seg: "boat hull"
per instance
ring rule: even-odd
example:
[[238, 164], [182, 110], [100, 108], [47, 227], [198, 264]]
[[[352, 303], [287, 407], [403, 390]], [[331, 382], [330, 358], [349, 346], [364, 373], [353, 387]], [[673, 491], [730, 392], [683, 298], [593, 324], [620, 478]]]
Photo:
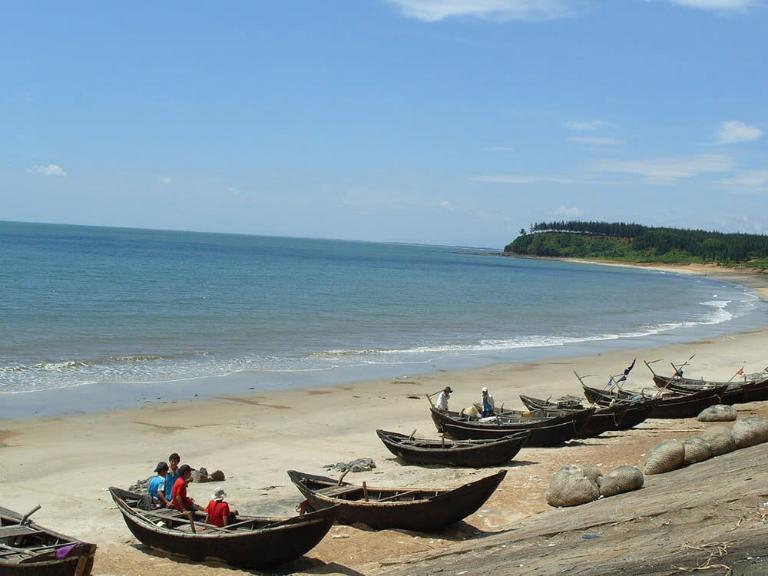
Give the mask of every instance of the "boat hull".
[[334, 520], [332, 512], [311, 514], [288, 521], [280, 526], [252, 531], [226, 533], [200, 534], [187, 533], [158, 526], [135, 512], [124, 500], [119, 489], [111, 488], [110, 492], [132, 534], [143, 544], [170, 554], [180, 555], [195, 561], [217, 559], [236, 567], [256, 569], [268, 568], [294, 560], [302, 556], [320, 542], [330, 529]]
[[333, 479], [292, 471], [287, 473], [299, 490], [316, 510], [333, 506], [337, 506], [336, 519], [339, 523], [348, 524], [363, 523], [375, 529], [396, 528], [424, 532], [435, 532], [461, 520], [473, 513], [491, 496], [505, 476], [507, 471], [503, 470], [487, 477], [464, 485], [452, 490], [436, 490], [435, 495], [427, 499], [414, 501], [385, 501], [345, 500], [339, 497], [330, 497], [310, 488], [308, 484], [319, 481], [335, 485], [336, 483]]
[[459, 445], [450, 440], [446, 441], [444, 448], [440, 440], [429, 442], [422, 442], [422, 446], [407, 443], [408, 437], [400, 434], [377, 430], [377, 434], [387, 448], [396, 456], [407, 462], [417, 464], [463, 467], [485, 467], [502, 465], [513, 459], [526, 442], [529, 434], [525, 432], [517, 433], [497, 440], [481, 441], [475, 444]]

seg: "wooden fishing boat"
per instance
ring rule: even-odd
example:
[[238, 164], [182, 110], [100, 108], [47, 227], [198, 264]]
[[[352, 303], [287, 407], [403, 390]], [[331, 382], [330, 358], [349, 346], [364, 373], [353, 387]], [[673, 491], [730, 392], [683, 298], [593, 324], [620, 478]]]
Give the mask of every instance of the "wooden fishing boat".
[[[618, 431], [631, 429], [647, 419], [656, 403], [654, 399], [640, 399], [636, 401], [620, 401], [608, 406], [599, 406], [578, 432], [576, 438], [594, 437], [608, 431]], [[585, 408], [580, 403], [570, 400], [566, 402], [553, 402], [524, 395], [520, 395], [521, 400], [530, 410], [543, 409], [568, 413]]]
[[425, 532], [438, 531], [451, 524], [459, 521], [476, 511], [492, 494], [506, 475], [506, 470], [494, 474], [454, 489], [412, 488], [384, 488], [354, 485], [329, 478], [288, 470], [288, 476], [315, 509], [322, 509], [332, 506], [337, 506], [336, 520], [344, 524], [363, 523], [375, 529], [397, 528]]
[[530, 430], [530, 435], [525, 447], [544, 447], [555, 446], [574, 438], [586, 421], [594, 412], [595, 408], [586, 409], [567, 414], [544, 412], [537, 412], [537, 415], [526, 415], [522, 413], [498, 415], [494, 417], [481, 419], [456, 412], [443, 411], [431, 406], [431, 414], [438, 431], [444, 433], [457, 440], [474, 439], [497, 439], [519, 431]]
[[768, 376], [751, 378], [743, 382], [719, 382], [677, 377], [669, 377], [654, 374], [653, 379], [654, 383], [660, 388], [682, 393], [688, 393], [716, 389], [725, 385], [725, 389], [721, 394], [721, 401], [725, 404], [745, 403], [768, 400]]
[[[658, 400], [650, 412], [650, 418], [688, 418], [697, 416], [702, 410], [710, 406], [721, 402], [721, 395], [727, 386], [721, 386], [712, 389], [708, 389], [684, 394], [677, 392], [649, 396]], [[646, 395], [625, 390], [611, 391], [593, 388], [583, 385], [584, 393], [589, 401], [607, 407], [618, 400], [637, 399], [647, 397]]]
[[518, 432], [496, 440], [466, 440], [462, 441], [447, 439], [427, 439], [415, 438], [394, 432], [389, 432], [382, 430], [376, 430], [377, 434], [386, 447], [395, 455], [407, 462], [418, 464], [435, 464], [445, 466], [470, 467], [483, 467], [503, 465], [511, 460], [519, 451], [523, 447], [529, 436], [529, 431]]
[[54, 532], [28, 520], [30, 513], [24, 516], [13, 511], [0, 507], [0, 576], [87, 576], [91, 574], [96, 549], [96, 545], [79, 541], [73, 538]]
[[188, 517], [172, 509], [142, 510], [142, 495], [115, 488], [109, 488], [110, 493], [129, 529], [140, 542], [168, 553], [181, 555], [196, 561], [202, 561], [208, 558], [221, 560], [231, 565], [243, 568], [261, 569], [292, 561], [302, 556], [320, 542], [332, 526], [335, 512], [333, 508], [285, 519], [239, 516], [236, 522], [223, 528], [195, 522], [196, 530], [193, 534]]

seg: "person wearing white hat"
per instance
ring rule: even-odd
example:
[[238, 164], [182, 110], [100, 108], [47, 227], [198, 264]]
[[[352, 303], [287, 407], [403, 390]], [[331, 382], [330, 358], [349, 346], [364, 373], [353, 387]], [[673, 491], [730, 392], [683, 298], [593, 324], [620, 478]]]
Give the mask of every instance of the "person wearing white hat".
[[482, 409], [481, 416], [483, 417], [494, 416], [495, 405], [493, 397], [489, 393], [487, 387], [482, 387]]
[[212, 496], [206, 508], [206, 516], [205, 523], [220, 527], [226, 527], [230, 522], [235, 520], [237, 514], [237, 510], [231, 510], [228, 504], [225, 500], [227, 496], [226, 492], [222, 489], [217, 489]]

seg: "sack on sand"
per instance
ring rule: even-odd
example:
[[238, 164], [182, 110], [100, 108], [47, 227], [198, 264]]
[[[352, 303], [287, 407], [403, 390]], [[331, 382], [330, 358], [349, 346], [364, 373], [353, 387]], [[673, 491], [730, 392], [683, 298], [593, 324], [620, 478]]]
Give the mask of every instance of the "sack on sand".
[[757, 416], [753, 416], [736, 422], [732, 429], [732, 434], [737, 448], [743, 448], [759, 444], [768, 441], [768, 419]]
[[652, 449], [644, 465], [644, 474], [658, 474], [667, 472], [683, 467], [685, 454], [684, 447], [681, 441], [675, 439], [664, 441], [659, 444]]
[[710, 459], [712, 456], [712, 450], [708, 443], [703, 439], [699, 437], [689, 437], [683, 442], [684, 452], [684, 460], [685, 464], [691, 464]]
[[714, 405], [705, 409], [697, 416], [697, 420], [704, 422], [729, 421], [734, 421], [737, 417], [737, 411], [733, 406], [725, 405]]
[[709, 444], [713, 456], [717, 456], [734, 451], [737, 448], [730, 428], [723, 426], [713, 426], [702, 432], [701, 437]]
[[600, 493], [603, 497], [607, 497], [626, 492], [636, 490], [642, 487], [644, 483], [644, 476], [640, 469], [634, 466], [624, 465], [616, 468], [607, 474], [599, 478], [599, 485]]
[[[554, 507], [576, 506], [598, 499], [600, 494], [596, 481], [586, 474], [583, 467], [575, 465], [566, 465], [555, 473], [546, 494], [547, 503]], [[594, 467], [590, 467], [589, 474], [594, 474]]]

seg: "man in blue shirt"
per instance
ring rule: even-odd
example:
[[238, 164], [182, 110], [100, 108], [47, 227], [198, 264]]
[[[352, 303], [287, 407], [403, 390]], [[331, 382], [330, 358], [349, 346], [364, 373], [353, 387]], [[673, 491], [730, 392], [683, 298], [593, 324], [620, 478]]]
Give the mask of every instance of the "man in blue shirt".
[[178, 453], [173, 453], [169, 456], [168, 461], [170, 466], [166, 476], [165, 487], [165, 497], [167, 502], [172, 501], [172, 491], [174, 483], [179, 476], [178, 468], [180, 461], [180, 457]]
[[147, 490], [150, 497], [154, 505], [167, 507], [169, 502], [165, 495], [166, 489], [168, 469], [169, 469], [167, 462], [159, 462], [156, 467], [155, 470], [156, 475], [149, 480]]

